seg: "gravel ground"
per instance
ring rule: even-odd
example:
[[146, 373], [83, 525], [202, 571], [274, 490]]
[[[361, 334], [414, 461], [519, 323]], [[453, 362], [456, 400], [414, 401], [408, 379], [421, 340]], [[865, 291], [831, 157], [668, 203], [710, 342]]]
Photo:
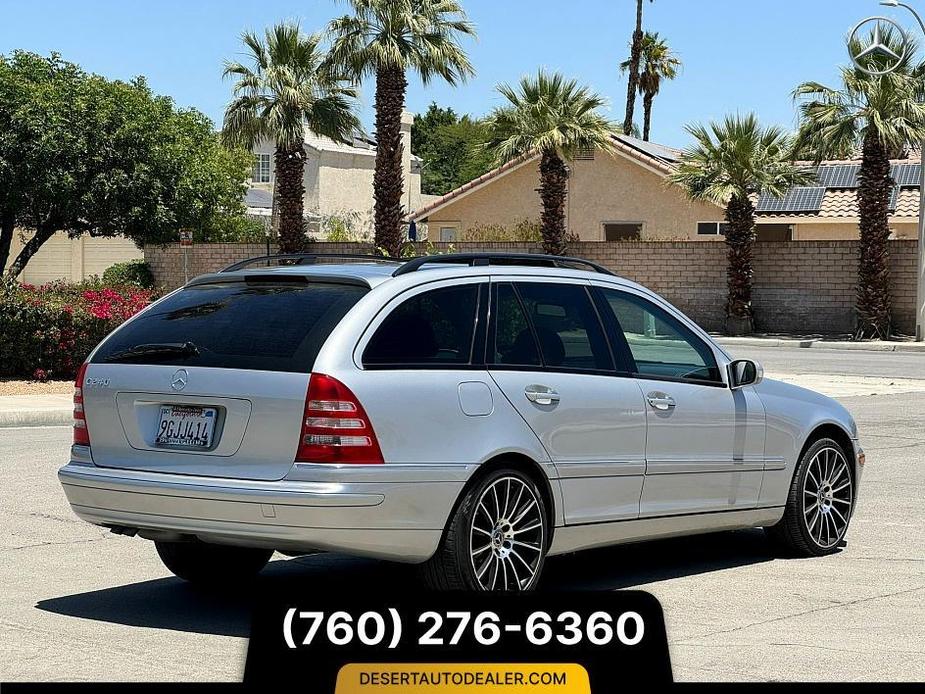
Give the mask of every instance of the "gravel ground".
[[0, 396], [25, 395], [67, 394], [73, 391], [73, 380], [55, 380], [44, 382], [9, 379], [0, 379]]

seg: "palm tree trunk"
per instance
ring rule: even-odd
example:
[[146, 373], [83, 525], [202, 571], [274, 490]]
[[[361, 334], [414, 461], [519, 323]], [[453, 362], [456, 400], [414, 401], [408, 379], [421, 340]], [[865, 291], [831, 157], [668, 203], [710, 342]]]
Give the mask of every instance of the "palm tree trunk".
[[876, 134], [870, 133], [864, 139], [858, 193], [860, 238], [858, 260], [858, 282], [856, 307], [858, 321], [856, 331], [856, 338], [888, 338], [891, 332], [891, 307], [889, 253], [889, 202], [894, 184], [888, 152]]
[[726, 235], [727, 253], [727, 281], [726, 330], [728, 334], [735, 335], [747, 334], [753, 331], [752, 293], [753, 271], [754, 218], [755, 212], [754, 206], [748, 197], [734, 196], [727, 205], [726, 217], [729, 227]]
[[638, 86], [641, 55], [642, 51], [643, 35], [642, 27], [643, 23], [643, 0], [637, 0], [636, 25], [632, 40], [626, 104], [625, 117], [623, 128], [625, 134], [632, 134], [635, 111], [635, 103]]
[[39, 227], [23, 247], [7, 271], [7, 275], [14, 278], [20, 275], [32, 257], [40, 250], [41, 246], [53, 236], [56, 230], [54, 225], [48, 224]]
[[377, 147], [374, 176], [375, 222], [375, 246], [385, 250], [391, 257], [398, 257], [401, 249], [402, 237], [401, 227], [402, 215], [403, 176], [402, 163], [403, 148], [400, 129], [407, 84], [404, 72], [399, 68], [384, 67], [378, 70], [376, 76], [375, 117]]
[[650, 139], [651, 121], [652, 111], [655, 94], [648, 92], [644, 95], [643, 105], [644, 109], [644, 122], [643, 139], [648, 142]]
[[8, 260], [15, 229], [15, 218], [12, 213], [4, 212], [0, 217], [0, 274], [1, 276]]
[[552, 255], [565, 255], [567, 249], [565, 223], [565, 212], [567, 193], [568, 170], [565, 163], [555, 151], [543, 151], [540, 166], [540, 195], [543, 206], [541, 217], [544, 253]]
[[304, 204], [304, 183], [303, 178], [306, 153], [302, 143], [293, 148], [277, 147], [275, 154], [276, 174], [276, 192], [278, 200], [279, 238], [279, 252], [284, 253], [294, 253], [302, 251], [305, 245], [305, 228], [303, 208]]

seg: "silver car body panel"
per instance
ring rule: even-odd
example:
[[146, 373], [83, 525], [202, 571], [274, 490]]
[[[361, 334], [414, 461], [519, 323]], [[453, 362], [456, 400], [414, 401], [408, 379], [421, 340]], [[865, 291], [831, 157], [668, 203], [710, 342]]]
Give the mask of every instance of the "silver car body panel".
[[[329, 465], [294, 462], [309, 374], [187, 367], [188, 384], [179, 393], [171, 389], [174, 367], [90, 363], [83, 398], [92, 448], [77, 446], [59, 476], [76, 515], [92, 523], [136, 530], [145, 538], [195, 536], [207, 541], [299, 551], [320, 549], [415, 563], [427, 560], [436, 550], [459, 497], [482, 466], [502, 459], [533, 467], [546, 481], [554, 528], [551, 555], [615, 543], [776, 523], [781, 516], [795, 465], [813, 430], [834, 425], [859, 452], [855, 423], [843, 406], [817, 393], [767, 379], [754, 386], [730, 390], [726, 366], [732, 358], [693, 322], [651, 291], [621, 278], [574, 270], [545, 268], [436, 266], [392, 278], [393, 265], [362, 264], [256, 269], [195, 279], [194, 284], [252, 275], [297, 274], [317, 279], [360, 283], [371, 288], [329, 334], [312, 368], [349, 386], [369, 415], [386, 463], [382, 465]], [[714, 386], [614, 375], [524, 371], [495, 367], [428, 369], [363, 369], [362, 354], [373, 333], [395, 307], [416, 294], [447, 286], [495, 281], [556, 282], [613, 288], [653, 302], [683, 323], [713, 352], [725, 383]], [[170, 403], [212, 406], [219, 412], [215, 448], [207, 451], [165, 451], [152, 445], [154, 407]], [[524, 389], [539, 385], [556, 390], [561, 400], [551, 406], [528, 401]], [[653, 390], [672, 396], [678, 405], [667, 414], [646, 405]]]

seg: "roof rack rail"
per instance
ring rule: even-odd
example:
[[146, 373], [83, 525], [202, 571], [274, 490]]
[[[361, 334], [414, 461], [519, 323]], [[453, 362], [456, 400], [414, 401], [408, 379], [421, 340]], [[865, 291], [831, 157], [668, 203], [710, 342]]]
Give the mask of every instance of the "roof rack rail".
[[471, 266], [483, 266], [498, 265], [567, 268], [571, 266], [582, 266], [574, 269], [586, 269], [603, 274], [616, 275], [612, 271], [594, 262], [574, 257], [524, 253], [464, 253], [424, 256], [411, 259], [404, 263], [391, 274], [395, 277], [417, 271], [424, 265], [433, 264], [463, 264]]
[[[253, 257], [235, 263], [224, 268], [219, 272], [230, 272], [244, 269], [250, 266], [265, 263], [269, 267], [271, 263], [293, 265], [316, 265], [319, 259], [333, 259], [362, 260], [367, 262], [400, 263], [401, 260], [384, 256], [369, 254], [323, 253], [290, 253], [288, 254], [276, 254]], [[292, 261], [287, 263], [282, 263], [278, 261]]]

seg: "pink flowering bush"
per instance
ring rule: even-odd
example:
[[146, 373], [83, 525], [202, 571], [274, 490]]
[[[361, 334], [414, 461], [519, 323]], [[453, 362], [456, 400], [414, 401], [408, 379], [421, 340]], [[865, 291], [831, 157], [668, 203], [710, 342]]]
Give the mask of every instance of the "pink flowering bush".
[[39, 380], [72, 378], [91, 350], [112, 330], [149, 304], [156, 296], [155, 291], [131, 285], [105, 286], [98, 280], [75, 284], [59, 281], [37, 286], [6, 279], [0, 287], [0, 376], [15, 376]]

